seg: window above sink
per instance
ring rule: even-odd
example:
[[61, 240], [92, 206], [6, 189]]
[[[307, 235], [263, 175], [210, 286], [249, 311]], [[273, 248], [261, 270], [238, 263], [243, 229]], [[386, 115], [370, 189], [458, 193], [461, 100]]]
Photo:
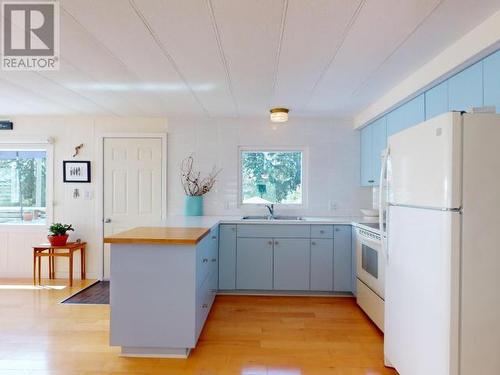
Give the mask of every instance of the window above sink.
[[302, 208], [306, 206], [306, 182], [307, 150], [301, 147], [239, 147], [239, 205], [267, 205], [272, 204], [283, 207]]

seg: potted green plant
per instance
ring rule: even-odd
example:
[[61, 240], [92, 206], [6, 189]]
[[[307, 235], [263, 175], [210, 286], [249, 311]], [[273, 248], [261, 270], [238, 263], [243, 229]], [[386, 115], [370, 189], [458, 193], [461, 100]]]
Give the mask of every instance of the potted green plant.
[[69, 235], [66, 233], [69, 231], [74, 231], [71, 224], [53, 223], [49, 228], [49, 234], [47, 237], [49, 241], [52, 246], [62, 246], [66, 245]]

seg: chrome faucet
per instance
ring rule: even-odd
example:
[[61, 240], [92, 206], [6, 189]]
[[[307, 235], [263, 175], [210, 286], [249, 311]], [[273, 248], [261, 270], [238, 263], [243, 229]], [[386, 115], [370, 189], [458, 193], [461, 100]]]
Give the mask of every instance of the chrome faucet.
[[271, 219], [272, 218], [274, 218], [274, 204], [269, 204], [271, 205], [265, 205], [265, 206], [269, 211]]

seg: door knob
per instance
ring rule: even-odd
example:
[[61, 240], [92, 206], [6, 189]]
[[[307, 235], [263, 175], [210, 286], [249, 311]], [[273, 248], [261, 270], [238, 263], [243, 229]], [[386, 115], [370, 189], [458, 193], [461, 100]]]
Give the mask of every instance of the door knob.
[[107, 218], [103, 221], [106, 223], [110, 223], [111, 222], [111, 218]]

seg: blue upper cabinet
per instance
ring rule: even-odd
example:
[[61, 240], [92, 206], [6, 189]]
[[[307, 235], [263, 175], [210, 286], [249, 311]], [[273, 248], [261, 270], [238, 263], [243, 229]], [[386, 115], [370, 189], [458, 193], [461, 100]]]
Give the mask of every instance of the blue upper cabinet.
[[405, 129], [424, 121], [425, 119], [425, 105], [424, 94], [422, 94], [407, 102], [394, 110], [387, 115], [387, 135], [388, 137]]
[[381, 153], [386, 148], [387, 140], [386, 117], [384, 116], [367, 126], [361, 130], [361, 186], [378, 186], [381, 163]]
[[371, 159], [371, 155], [372, 135], [373, 129], [372, 125], [368, 125], [360, 131], [361, 143], [361, 186], [371, 186], [373, 182], [369, 182], [372, 180], [372, 172], [371, 170], [372, 166]]
[[445, 81], [440, 84], [428, 90], [425, 94], [425, 118], [426, 120], [446, 112], [448, 111], [449, 104], [448, 101], [448, 81]]
[[381, 151], [386, 147], [388, 137], [405, 129], [448, 111], [468, 111], [471, 107], [496, 106], [496, 111], [500, 114], [500, 50], [469, 67], [445, 81], [433, 87], [422, 94], [398, 107], [380, 119], [368, 125], [361, 130], [361, 186], [374, 186], [378, 185], [381, 155]]
[[372, 172], [374, 183], [374, 185], [379, 185], [379, 180], [381, 165], [381, 156], [382, 152], [387, 146], [387, 133], [386, 118], [385, 116], [375, 122], [371, 126], [373, 127], [372, 138], [372, 153], [371, 157], [372, 163]]
[[497, 113], [500, 113], [500, 51], [496, 52], [485, 59], [483, 67], [484, 71], [484, 106], [496, 106]]
[[483, 104], [483, 63], [482, 61], [473, 65], [454, 76], [448, 80], [449, 88], [449, 110], [462, 111], [469, 110], [470, 107], [481, 107]]

